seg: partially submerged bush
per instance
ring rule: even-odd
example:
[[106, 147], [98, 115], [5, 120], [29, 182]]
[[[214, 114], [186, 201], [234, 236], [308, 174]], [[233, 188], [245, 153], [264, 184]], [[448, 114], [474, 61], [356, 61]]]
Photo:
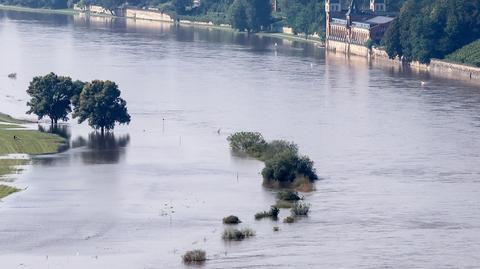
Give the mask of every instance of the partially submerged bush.
[[255, 219], [258, 220], [265, 218], [271, 218], [275, 220], [278, 218], [278, 215], [280, 211], [276, 206], [271, 206], [271, 209], [268, 211], [259, 212], [255, 214]]
[[229, 136], [227, 139], [229, 141], [231, 149], [234, 151], [241, 152], [245, 153], [252, 157], [256, 158], [260, 158], [265, 150], [267, 144], [263, 137], [260, 133], [256, 132], [238, 132]]
[[298, 147], [295, 143], [282, 140], [277, 140], [267, 143], [261, 134], [257, 132], [238, 132], [231, 135], [227, 138], [233, 151], [244, 153], [252, 157], [256, 158], [265, 162], [265, 167], [262, 171], [262, 175], [264, 179], [264, 185], [271, 187], [280, 187], [295, 188], [304, 191], [308, 191], [313, 190], [312, 182], [319, 179], [313, 166], [313, 162], [307, 156], [299, 156], [298, 151]]
[[182, 257], [183, 261], [186, 263], [197, 263], [206, 261], [206, 252], [202, 250], [198, 249], [190, 251], [187, 251]]
[[277, 193], [276, 198], [279, 200], [288, 201], [292, 202], [301, 200], [301, 198], [298, 194], [298, 192], [291, 190], [281, 190]]
[[278, 208], [284, 208], [282, 209], [288, 208], [292, 208], [294, 203], [289, 201], [281, 200], [277, 200], [277, 201], [274, 206]]
[[283, 152], [290, 152], [296, 154], [298, 154], [298, 147], [295, 143], [283, 140], [274, 140], [269, 143], [268, 142], [262, 155], [262, 160], [266, 160], [270, 159], [279, 154]]
[[223, 223], [226, 224], [237, 224], [241, 223], [240, 219], [237, 216], [231, 215], [230, 216], [223, 218]]
[[274, 226], [273, 229], [274, 232], [278, 232], [280, 230], [278, 226]]
[[291, 212], [292, 216], [307, 216], [310, 208], [310, 205], [305, 203], [298, 202], [296, 203], [295, 203], [291, 209]]
[[295, 222], [295, 218], [291, 216], [287, 216], [283, 221], [285, 223], [293, 223]]
[[246, 238], [250, 237], [255, 236], [255, 231], [251, 230], [253, 229], [245, 228], [241, 230], [230, 228], [228, 228], [224, 230], [222, 237], [225, 240], [231, 240], [240, 241]]
[[291, 152], [283, 152], [270, 159], [265, 162], [265, 167], [262, 171], [262, 175], [265, 181], [277, 181], [285, 185], [292, 184], [297, 177], [304, 177], [313, 182], [318, 179], [315, 169], [313, 167], [313, 162], [308, 157], [304, 156], [299, 156]]

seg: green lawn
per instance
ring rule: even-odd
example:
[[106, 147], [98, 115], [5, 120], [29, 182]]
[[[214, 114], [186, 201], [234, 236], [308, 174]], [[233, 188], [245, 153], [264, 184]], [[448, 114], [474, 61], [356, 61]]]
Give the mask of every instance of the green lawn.
[[0, 199], [1, 199], [13, 193], [20, 191], [20, 189], [19, 189], [5, 185], [0, 185]]
[[34, 155], [56, 153], [65, 142], [65, 140], [59, 136], [47, 133], [43, 133], [39, 131], [25, 129], [21, 129], [20, 126], [0, 124], [0, 156], [2, 155], [20, 153]]
[[[35, 155], [56, 153], [65, 143], [65, 139], [57, 135], [34, 130], [30, 130], [19, 124], [26, 123], [26, 121], [18, 120], [8, 115], [0, 113], [0, 156], [11, 154], [22, 154]], [[27, 164], [30, 160], [20, 159], [0, 159], [0, 181], [5, 179], [6, 175], [17, 173], [21, 170], [18, 166]], [[0, 185], [0, 199], [19, 190], [15, 188], [4, 185]]]

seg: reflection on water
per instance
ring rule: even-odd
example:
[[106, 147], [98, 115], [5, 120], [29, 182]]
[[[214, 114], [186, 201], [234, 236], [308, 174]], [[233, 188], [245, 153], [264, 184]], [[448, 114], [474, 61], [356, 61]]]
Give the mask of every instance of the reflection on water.
[[69, 125], [65, 124], [59, 124], [55, 125], [38, 125], [38, 130], [42, 132], [52, 133], [57, 135], [67, 140], [70, 140], [71, 136], [71, 131]]
[[[52, 166], [64, 165], [73, 166], [78, 165], [75, 161], [80, 160], [82, 164], [88, 165], [101, 164], [116, 164], [122, 161], [125, 157], [128, 145], [130, 142], [130, 138], [129, 134], [117, 135], [113, 133], [106, 133], [103, 135], [98, 132], [92, 132], [85, 137], [83, 136], [79, 136], [74, 139], [70, 139], [70, 132], [66, 125], [59, 127], [52, 128], [50, 127], [41, 127], [40, 129], [46, 130], [46, 129], [59, 131], [63, 135], [67, 135], [68, 141], [65, 146], [65, 150], [61, 150], [62, 154], [43, 156], [34, 158], [34, 163], [37, 165]], [[66, 148], [71, 150], [65, 152]]]
[[71, 142], [72, 148], [84, 147], [87, 149], [80, 152], [82, 160], [85, 164], [111, 164], [118, 163], [126, 151], [126, 147], [127, 147], [130, 141], [130, 135], [123, 135], [117, 136], [113, 133], [108, 133], [102, 134], [98, 132], [93, 132], [89, 134], [87, 140], [83, 137], [79, 137], [75, 139]]

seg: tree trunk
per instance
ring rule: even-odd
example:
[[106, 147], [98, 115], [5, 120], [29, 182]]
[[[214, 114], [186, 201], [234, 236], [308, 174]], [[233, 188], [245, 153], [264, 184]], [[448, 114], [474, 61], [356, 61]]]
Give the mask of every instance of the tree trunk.
[[104, 133], [104, 127], [102, 125], [101, 130], [101, 134], [103, 137]]
[[54, 121], [52, 117], [51, 119], [51, 125], [53, 126], [54, 125]]

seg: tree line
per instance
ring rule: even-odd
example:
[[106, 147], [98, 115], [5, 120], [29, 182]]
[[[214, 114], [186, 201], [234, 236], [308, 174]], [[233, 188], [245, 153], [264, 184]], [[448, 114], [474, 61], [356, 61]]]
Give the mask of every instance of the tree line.
[[50, 73], [46, 75], [34, 77], [27, 90], [28, 95], [32, 98], [26, 103], [30, 108], [26, 114], [36, 114], [40, 120], [48, 116], [52, 125], [56, 125], [59, 120], [68, 121], [68, 116], [72, 112], [72, 118], [77, 118], [79, 123], [87, 121], [90, 126], [96, 130], [100, 130], [102, 134], [106, 131], [113, 130], [116, 123], [123, 124], [128, 124], [131, 118], [127, 111], [126, 102], [120, 97], [121, 93], [117, 84], [111, 81], [94, 80], [90, 82], [74, 81], [69, 77], [65, 76], [59, 76], [54, 73]]
[[442, 58], [454, 51], [480, 38], [480, 0], [445, 0], [441, 1], [429, 0], [407, 0], [403, 6], [400, 15], [391, 25], [383, 38], [382, 43], [385, 47], [388, 54], [391, 58], [400, 57], [408, 61], [418, 61], [422, 63], [428, 63], [433, 58]]

